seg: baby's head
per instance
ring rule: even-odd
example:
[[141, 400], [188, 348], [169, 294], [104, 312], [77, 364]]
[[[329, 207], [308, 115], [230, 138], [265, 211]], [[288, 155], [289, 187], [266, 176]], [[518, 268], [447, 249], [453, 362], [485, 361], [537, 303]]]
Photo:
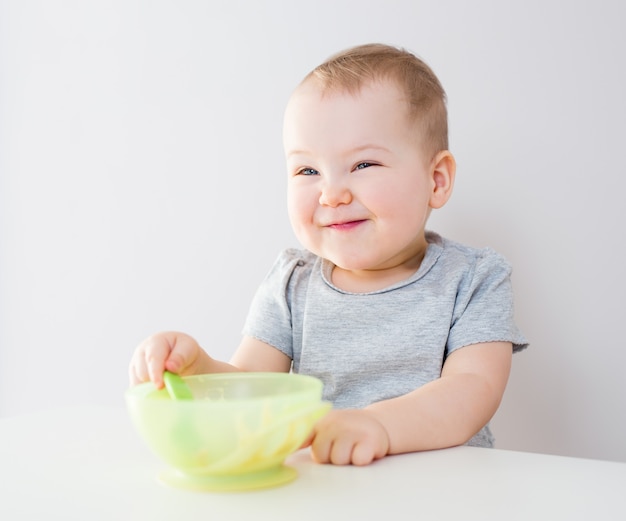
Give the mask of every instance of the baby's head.
[[286, 108], [283, 135], [288, 175], [288, 211], [295, 234], [305, 248], [330, 261], [336, 266], [334, 273], [353, 271], [404, 275], [418, 264], [426, 249], [425, 226], [431, 209], [442, 207], [450, 196], [454, 180], [455, 164], [447, 144], [447, 115], [444, 90], [428, 66], [408, 52], [387, 46], [374, 44], [357, 47], [340, 53], [314, 69], [295, 90]]
[[316, 82], [323, 91], [328, 92], [344, 91], [353, 94], [358, 93], [364, 85], [378, 81], [391, 81], [404, 93], [407, 104], [408, 116], [416, 126], [424, 148], [423, 152], [431, 159], [439, 151], [448, 149], [448, 129], [445, 91], [437, 77], [428, 65], [413, 54], [403, 49], [383, 44], [367, 44], [348, 49], [333, 56], [310, 72], [301, 83]]

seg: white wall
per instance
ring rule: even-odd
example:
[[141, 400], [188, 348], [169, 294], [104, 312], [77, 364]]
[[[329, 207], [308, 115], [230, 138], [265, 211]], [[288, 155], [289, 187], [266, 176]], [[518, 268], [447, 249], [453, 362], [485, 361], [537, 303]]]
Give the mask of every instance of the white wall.
[[285, 210], [281, 126], [283, 107], [292, 88], [307, 71], [336, 50], [375, 40], [407, 47], [426, 59], [439, 75], [450, 97], [451, 146], [460, 166], [454, 199], [431, 219], [431, 228], [472, 245], [492, 245], [513, 263], [518, 322], [533, 346], [516, 357], [506, 398], [494, 422], [499, 447], [626, 461], [626, 349], [622, 340], [625, 285], [624, 178], [626, 33], [621, 29], [626, 10], [620, 1], [385, 1], [137, 1], [4, 0], [0, 8], [0, 415], [11, 415], [66, 405], [89, 403], [122, 406], [128, 360], [137, 342], [155, 330], [175, 328], [192, 333], [213, 355], [227, 359], [236, 344], [251, 295], [281, 247], [294, 245]]

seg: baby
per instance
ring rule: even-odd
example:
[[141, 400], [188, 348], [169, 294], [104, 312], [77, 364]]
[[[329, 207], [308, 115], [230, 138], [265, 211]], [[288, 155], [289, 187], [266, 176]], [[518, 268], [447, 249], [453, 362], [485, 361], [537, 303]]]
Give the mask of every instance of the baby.
[[387, 455], [467, 444], [488, 447], [494, 444], [488, 424], [499, 406], [508, 379], [513, 353], [528, 345], [514, 323], [509, 264], [491, 248], [475, 249], [446, 239], [425, 229], [431, 210], [443, 207], [452, 194], [456, 164], [448, 148], [446, 94], [432, 70], [412, 53], [390, 46], [372, 43], [343, 51], [310, 72], [289, 98], [284, 120], [284, 145], [288, 175], [288, 207], [291, 224], [304, 249], [288, 249], [281, 253], [253, 299], [238, 349], [228, 364], [211, 358], [190, 335], [169, 331], [151, 336], [137, 347], [129, 367], [131, 385], [150, 380], [162, 388], [164, 369], [183, 375], [232, 371], [291, 371], [315, 376], [325, 384], [323, 398], [333, 403], [333, 410], [317, 423], [308, 442], [314, 459], [322, 463], [365, 465]]

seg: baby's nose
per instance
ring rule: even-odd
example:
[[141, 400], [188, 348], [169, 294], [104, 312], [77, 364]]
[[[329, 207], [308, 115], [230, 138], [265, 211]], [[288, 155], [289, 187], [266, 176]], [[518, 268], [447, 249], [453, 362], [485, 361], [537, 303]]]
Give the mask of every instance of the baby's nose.
[[330, 180], [325, 180], [322, 186], [319, 201], [319, 205], [334, 207], [344, 204], [349, 204], [352, 200], [352, 195], [347, 183], [346, 183], [339, 179], [332, 179]]

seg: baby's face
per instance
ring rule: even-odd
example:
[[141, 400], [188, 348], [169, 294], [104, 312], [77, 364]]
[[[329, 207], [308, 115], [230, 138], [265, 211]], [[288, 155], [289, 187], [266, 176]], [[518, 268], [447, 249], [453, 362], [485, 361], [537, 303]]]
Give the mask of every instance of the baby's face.
[[424, 157], [417, 132], [408, 119], [407, 107], [400, 90], [389, 81], [364, 86], [358, 94], [334, 91], [323, 93], [315, 82], [307, 82], [296, 90], [287, 107], [284, 125], [284, 142], [288, 172], [288, 206], [291, 223], [297, 237], [305, 248], [331, 261], [341, 268], [352, 271], [393, 269], [421, 258], [427, 246], [424, 235], [434, 185], [431, 162]]

